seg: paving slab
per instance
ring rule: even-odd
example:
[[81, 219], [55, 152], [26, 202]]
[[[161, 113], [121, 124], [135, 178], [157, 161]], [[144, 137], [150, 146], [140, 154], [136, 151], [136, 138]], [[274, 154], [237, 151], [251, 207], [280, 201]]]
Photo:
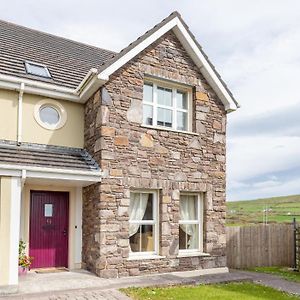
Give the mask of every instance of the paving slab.
[[246, 271], [232, 270], [228, 273], [221, 273], [217, 274], [203, 275], [203, 271], [177, 272], [162, 274], [157, 274], [142, 276], [120, 278], [118, 279], [106, 279], [100, 278], [86, 271], [81, 270], [77, 272], [51, 273], [47, 274], [29, 274], [20, 280], [20, 288], [18, 294], [0, 297], [0, 299], [5, 299], [9, 300], [16, 299], [22, 299], [61, 300], [65, 299], [86, 300], [95, 299], [104, 300], [126, 300], [131, 299], [117, 290], [117, 289], [131, 287], [144, 287], [151, 286], [153, 287], [179, 285], [210, 284], [236, 282], [249, 281], [267, 286], [296, 295], [300, 295], [300, 284], [295, 282], [291, 282], [275, 275]]
[[232, 273], [236, 272], [237, 273], [241, 275], [250, 276], [252, 280], [255, 284], [256, 283], [271, 287], [278, 290], [286, 292], [291, 294], [300, 295], [300, 283], [296, 282], [289, 281], [282, 278], [282, 277], [270, 274], [264, 273], [245, 271], [234, 271], [233, 269]]
[[96, 300], [94, 299], [101, 300], [130, 300], [130, 298], [125, 295], [117, 290], [111, 289], [113, 290], [93, 290], [77, 289], [79, 290], [64, 291], [60, 291], [44, 293], [29, 294], [14, 296], [6, 297], [3, 299], [16, 300], [21, 300], [19, 299], [25, 300], [34, 299], [44, 300]]
[[248, 275], [236, 273], [223, 273], [203, 275], [203, 270], [183, 272], [177, 272], [161, 274], [156, 274], [143, 276], [129, 277], [114, 279], [108, 279], [100, 278], [84, 270], [76, 272], [48, 273], [41, 274], [31, 273], [20, 279], [19, 290], [19, 294], [5, 296], [3, 299], [83, 299], [99, 299], [124, 300], [129, 298], [118, 291], [119, 288], [134, 287], [159, 286], [184, 285], [203, 284], [213, 283], [252, 280]]

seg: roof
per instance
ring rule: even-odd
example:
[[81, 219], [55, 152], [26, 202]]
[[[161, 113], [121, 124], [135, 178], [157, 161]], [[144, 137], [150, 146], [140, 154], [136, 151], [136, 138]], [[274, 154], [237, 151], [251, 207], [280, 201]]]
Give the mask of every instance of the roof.
[[[238, 103], [214, 66], [209, 60], [207, 56], [181, 17], [179, 13], [175, 11], [147, 32], [118, 53], [91, 46], [13, 24], [8, 22], [0, 21], [0, 74], [9, 75], [53, 83], [64, 87], [75, 89], [66, 91], [60, 90], [61, 94], [58, 95], [58, 89], [55, 90], [56, 96], [73, 101], [85, 102], [104, 84], [109, 80], [109, 76], [112, 74], [167, 32], [172, 30], [195, 63], [199, 67], [200, 71], [216, 93], [225, 106], [226, 111], [230, 112], [235, 110], [239, 107]], [[24, 64], [25, 59], [31, 61], [43, 64], [47, 66], [52, 76], [50, 80], [26, 74]], [[49, 86], [45, 86], [38, 89], [32, 88], [24, 91], [39, 94], [48, 95], [54, 92], [43, 92], [44, 88], [49, 90]]]
[[19, 146], [15, 142], [3, 140], [0, 140], [0, 165], [11, 165], [31, 167], [49, 168], [82, 171], [100, 171], [99, 167], [86, 150], [77, 148], [64, 147], [58, 146], [53, 146], [37, 144], [23, 143]]
[[[115, 52], [88, 45], [46, 33], [31, 29], [5, 21], [0, 21], [0, 74], [9, 75], [46, 82], [72, 88], [76, 88], [91, 68], [96, 68], [111, 58]], [[43, 78], [27, 74], [24, 63], [26, 60], [46, 65], [53, 79]]]
[[[181, 42], [191, 57], [201, 70], [201, 72], [215, 91], [229, 111], [236, 110], [239, 106], [237, 101], [228, 87], [222, 79], [220, 75], [203, 50], [200, 44], [199, 44], [187, 25], [183, 20], [180, 14], [176, 10], [170, 14], [170, 15], [134, 41], [108, 61], [104, 62], [99, 70], [100, 77], [103, 72], [103, 78], [108, 77], [121, 66], [125, 64], [128, 60], [126, 60], [126, 56], [133, 57], [159, 38], [165, 33], [170, 30], [174, 31], [176, 36]], [[197, 53], [197, 49], [201, 54]], [[129, 55], [132, 51], [132, 56]], [[163, 30], [165, 26], [166, 30]], [[189, 40], [190, 37], [192, 41]]]

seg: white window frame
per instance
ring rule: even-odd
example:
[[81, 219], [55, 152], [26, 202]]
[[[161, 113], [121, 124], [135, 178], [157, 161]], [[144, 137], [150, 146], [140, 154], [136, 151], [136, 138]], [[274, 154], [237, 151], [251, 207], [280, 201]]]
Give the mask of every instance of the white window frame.
[[131, 251], [130, 244], [130, 237], [129, 240], [129, 247], [130, 251], [129, 254], [129, 258], [135, 258], [151, 256], [157, 256], [159, 253], [159, 210], [158, 195], [158, 191], [154, 190], [133, 190], [131, 191], [130, 192], [130, 200], [131, 198], [131, 194], [152, 194], [153, 196], [153, 220], [129, 221], [129, 223], [143, 225], [152, 225], [154, 228], [153, 234], [154, 234], [153, 238], [154, 244], [154, 251], [134, 252]]
[[[168, 83], [164, 81], [155, 80], [151, 79], [145, 79], [144, 84], [152, 85], [152, 102], [145, 101], [143, 97], [143, 104], [151, 106], [153, 111], [152, 118], [152, 125], [147, 124], [143, 123], [143, 125], [176, 131], [185, 132], [192, 132], [192, 117], [193, 113], [192, 104], [192, 88], [184, 86], [177, 84]], [[162, 126], [157, 124], [157, 114], [158, 108], [168, 109], [172, 111], [172, 127]], [[158, 104], [157, 99], [157, 88], [159, 87], [164, 88], [172, 90], [172, 106], [169, 106]], [[177, 108], [176, 103], [176, 96], [177, 90], [181, 92], [185, 92], [187, 96], [187, 109]], [[177, 112], [183, 112], [187, 113], [187, 126], [186, 130], [177, 129]]]
[[[58, 101], [51, 99], [43, 99], [36, 103], [35, 107], [34, 108], [34, 117], [36, 121], [39, 125], [45, 129], [50, 130], [56, 130], [61, 128], [66, 124], [67, 118], [67, 112], [63, 105], [61, 105]], [[51, 107], [53, 108], [58, 112], [59, 116], [59, 121], [55, 124], [51, 125], [43, 122], [40, 117], [40, 110], [45, 107]]]
[[199, 228], [199, 235], [198, 240], [199, 242], [198, 249], [179, 249], [179, 255], [187, 254], [202, 253], [203, 253], [203, 249], [204, 231], [203, 229], [204, 225], [204, 197], [203, 193], [192, 193], [182, 192], [181, 194], [180, 192], [180, 197], [183, 196], [196, 196], [197, 198], [198, 211], [197, 220], [179, 220], [179, 225], [182, 224], [198, 224]]
[[[52, 77], [46, 65], [38, 63], [37, 63], [30, 61], [25, 61], [25, 65], [26, 71], [28, 74], [36, 76], [45, 78], [49, 78], [51, 79]], [[35, 74], [35, 73], [31, 71], [31, 65], [43, 68], [45, 70], [47, 75], [46, 76]]]

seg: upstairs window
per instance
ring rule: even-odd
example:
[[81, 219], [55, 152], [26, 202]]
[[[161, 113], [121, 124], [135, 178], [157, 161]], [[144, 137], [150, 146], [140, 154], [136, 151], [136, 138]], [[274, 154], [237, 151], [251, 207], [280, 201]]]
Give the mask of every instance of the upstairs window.
[[187, 88], [183, 88], [151, 82], [145, 82], [143, 92], [143, 124], [156, 127], [162, 127], [180, 131], [191, 131], [190, 120], [191, 113], [190, 96], [190, 92]]
[[50, 72], [49, 72], [48, 68], [44, 65], [32, 62], [26, 61], [25, 64], [26, 72], [29, 74], [33, 75], [47, 78], [51, 78]]

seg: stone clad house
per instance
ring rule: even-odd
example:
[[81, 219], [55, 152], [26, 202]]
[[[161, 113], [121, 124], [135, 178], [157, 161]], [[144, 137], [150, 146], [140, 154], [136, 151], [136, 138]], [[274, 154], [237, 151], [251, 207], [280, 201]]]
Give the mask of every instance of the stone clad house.
[[178, 13], [174, 12], [119, 53], [106, 50], [76, 42], [6, 22], [0, 20], [0, 292], [15, 292], [18, 284], [18, 242], [23, 239], [28, 245], [28, 254], [34, 257], [32, 268], [65, 267], [69, 269], [86, 268], [101, 277], [112, 278], [152, 273], [201, 269], [205, 270], [226, 271], [225, 200], [226, 114], [237, 109], [238, 104]]

